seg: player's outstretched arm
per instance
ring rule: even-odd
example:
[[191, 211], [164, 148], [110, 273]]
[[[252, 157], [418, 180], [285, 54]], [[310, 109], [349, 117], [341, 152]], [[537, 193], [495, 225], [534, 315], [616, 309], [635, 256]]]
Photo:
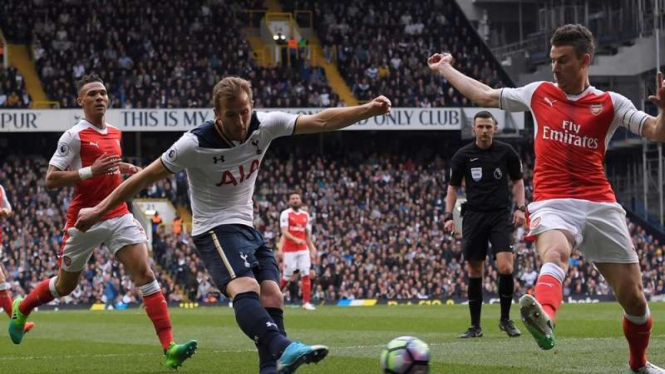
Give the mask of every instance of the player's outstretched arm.
[[295, 134], [307, 134], [334, 131], [344, 128], [358, 122], [372, 117], [389, 113], [391, 108], [391, 103], [389, 99], [384, 96], [379, 96], [370, 102], [365, 104], [353, 107], [337, 108], [330, 108], [313, 115], [303, 115], [299, 116], [296, 123]]
[[129, 163], [121, 162], [119, 165], [120, 170], [121, 174], [128, 175], [133, 175], [141, 171], [143, 169], [140, 167]]
[[114, 171], [120, 166], [120, 159], [115, 156], [104, 153], [94, 161], [91, 166], [82, 168], [78, 170], [62, 170], [52, 165], [49, 166], [46, 177], [45, 185], [47, 189], [50, 189], [74, 185], [82, 180], [88, 179]]
[[662, 142], [665, 142], [665, 81], [661, 72], [658, 72], [657, 77], [657, 90], [655, 95], [651, 95], [648, 99], [659, 108], [659, 113], [657, 117], [649, 117], [646, 121], [642, 133], [643, 136], [651, 140]]
[[158, 159], [145, 169], [134, 175], [125, 181], [100, 203], [94, 207], [81, 209], [78, 215], [78, 219], [75, 225], [77, 229], [83, 232], [87, 231], [90, 227], [100, 220], [103, 215], [119, 204], [131, 198], [147, 186], [157, 181], [165, 178], [171, 174], [163, 165], [161, 159]]
[[500, 89], [494, 89], [476, 80], [465, 75], [457, 70], [452, 66], [453, 62], [453, 58], [451, 54], [447, 53], [437, 53], [428, 58], [428, 66], [433, 72], [442, 76], [454, 87], [469, 99], [483, 107], [500, 107]]

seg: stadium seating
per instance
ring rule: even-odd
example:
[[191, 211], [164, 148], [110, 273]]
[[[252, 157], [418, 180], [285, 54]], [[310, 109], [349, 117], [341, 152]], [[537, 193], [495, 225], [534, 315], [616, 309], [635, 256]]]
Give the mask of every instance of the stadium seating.
[[[256, 225], [263, 233], [270, 246], [275, 247], [279, 236], [279, 213], [285, 208], [286, 194], [293, 189], [304, 191], [303, 198], [313, 219], [313, 234], [322, 259], [312, 288], [314, 301], [345, 299], [378, 298], [405, 299], [430, 298], [466, 298], [466, 278], [460, 241], [444, 233], [441, 221], [446, 175], [446, 163], [438, 158], [427, 162], [417, 162], [410, 158], [357, 152], [335, 159], [309, 158], [296, 161], [270, 155], [264, 161], [263, 168], [272, 172], [259, 173], [256, 194]], [[5, 263], [14, 294], [24, 294], [40, 280], [54, 274], [65, 214], [72, 189], [45, 190], [43, 180], [46, 170], [46, 160], [31, 158], [4, 160], [0, 169], [0, 177], [17, 214], [4, 223]], [[170, 301], [193, 300], [203, 303], [220, 301], [223, 297], [210, 281], [187, 232], [177, 237], [159, 229], [153, 243], [156, 272]], [[136, 289], [121, 266], [103, 248], [93, 257], [80, 288], [61, 302], [84, 303], [93, 301], [124, 300], [129, 302], [140, 299]], [[646, 293], [650, 295], [664, 295], [663, 246], [642, 228], [631, 223], [629, 227], [641, 259]], [[592, 265], [586, 262], [578, 250], [574, 252], [564, 287], [564, 295], [604, 295], [610, 292], [608, 286]], [[524, 230], [517, 230], [516, 250], [519, 255], [516, 270], [517, 295], [526, 292], [534, 283], [540, 264], [532, 245], [521, 240]], [[186, 200], [187, 190], [182, 175], [176, 175], [145, 191], [144, 196], [169, 198], [176, 202]], [[497, 272], [489, 261], [484, 289], [486, 296], [496, 296]], [[524, 166], [531, 165], [527, 158]]]
[[80, 12], [79, 0], [59, 2], [28, 2], [13, 5], [14, 12], [1, 23], [11, 32], [24, 26], [17, 21], [29, 14], [35, 26], [31, 29], [37, 71], [49, 98], [60, 103], [61, 108], [77, 108], [75, 81], [84, 74], [96, 72], [106, 81], [112, 108], [179, 108], [211, 106], [210, 98], [214, 84], [227, 75], [240, 75], [254, 82], [255, 107], [333, 107], [341, 104], [328, 85], [321, 69], [300, 61], [289, 66], [260, 68], [253, 62], [250, 46], [240, 32], [240, 24], [235, 16], [241, 9], [254, 9], [256, 5], [247, 0], [232, 3], [199, 1], [196, 7], [186, 0], [174, 1], [167, 7], [146, 3], [130, 3], [117, 0], [105, 2], [104, 6], [91, 8], [89, 12]]
[[383, 94], [390, 98], [396, 107], [441, 107], [446, 106], [465, 107], [473, 105], [443, 79], [432, 75], [425, 62], [430, 55], [436, 52], [449, 51], [455, 58], [457, 68], [464, 73], [494, 88], [499, 88], [509, 84], [509, 78], [470, 25], [453, 0], [438, 0], [389, 2], [374, 0], [359, 2], [351, 0], [328, 2], [309, 0], [286, 0], [282, 2], [289, 11], [300, 10], [311, 10], [314, 15], [314, 25], [319, 38], [324, 45], [327, 60], [336, 59], [338, 67], [358, 100], [367, 100], [378, 94]]

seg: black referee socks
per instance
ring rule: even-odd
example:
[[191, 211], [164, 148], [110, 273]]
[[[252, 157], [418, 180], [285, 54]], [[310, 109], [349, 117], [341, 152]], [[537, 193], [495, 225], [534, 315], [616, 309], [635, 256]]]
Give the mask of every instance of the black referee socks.
[[514, 293], [514, 278], [512, 274], [499, 274], [498, 289], [500, 299], [501, 311], [501, 320], [510, 320], [510, 310], [513, 299]]
[[468, 291], [469, 307], [471, 318], [471, 325], [476, 327], [480, 327], [480, 319], [483, 300], [482, 289], [482, 278], [469, 278]]

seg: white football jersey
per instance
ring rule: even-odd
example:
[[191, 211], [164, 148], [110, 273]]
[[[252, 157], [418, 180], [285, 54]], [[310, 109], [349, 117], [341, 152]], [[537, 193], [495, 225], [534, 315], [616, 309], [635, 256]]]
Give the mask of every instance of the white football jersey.
[[253, 205], [252, 198], [259, 166], [271, 141], [275, 138], [294, 134], [297, 115], [281, 112], [253, 112], [245, 142], [231, 144], [223, 139], [215, 127], [214, 121], [207, 121], [196, 128], [186, 133], [162, 155], [161, 160], [165, 168], [174, 173], [186, 169], [189, 183], [189, 191], [193, 214], [193, 235], [200, 235], [219, 225], [226, 224], [241, 224], [253, 226]]

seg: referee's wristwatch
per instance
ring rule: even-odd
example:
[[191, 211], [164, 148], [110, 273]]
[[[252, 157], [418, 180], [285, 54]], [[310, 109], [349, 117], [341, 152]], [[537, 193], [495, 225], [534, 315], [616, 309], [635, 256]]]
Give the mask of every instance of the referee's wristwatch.
[[521, 206], [517, 206], [516, 209], [522, 211], [524, 214], [526, 211], [526, 206], [524, 205], [519, 205]]
[[454, 219], [453, 216], [453, 214], [449, 212], [446, 212], [444, 215], [443, 221], [444, 223], [450, 221]]

